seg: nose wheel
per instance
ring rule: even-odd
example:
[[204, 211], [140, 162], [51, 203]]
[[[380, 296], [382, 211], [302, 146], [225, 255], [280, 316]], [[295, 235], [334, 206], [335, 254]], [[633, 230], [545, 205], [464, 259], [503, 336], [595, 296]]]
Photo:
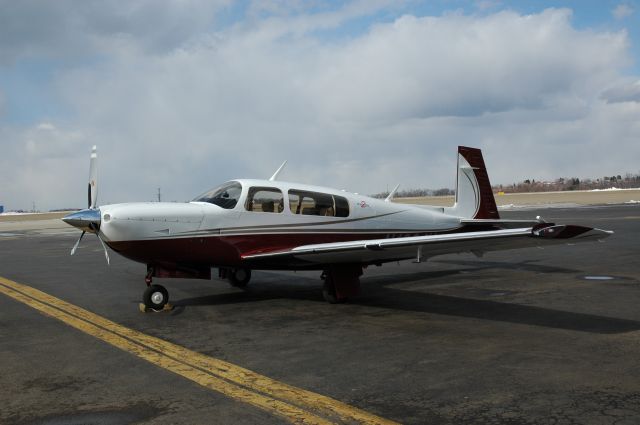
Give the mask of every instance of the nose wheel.
[[168, 291], [162, 285], [153, 284], [148, 286], [143, 295], [143, 302], [146, 308], [158, 311], [162, 310], [168, 302], [169, 296]]

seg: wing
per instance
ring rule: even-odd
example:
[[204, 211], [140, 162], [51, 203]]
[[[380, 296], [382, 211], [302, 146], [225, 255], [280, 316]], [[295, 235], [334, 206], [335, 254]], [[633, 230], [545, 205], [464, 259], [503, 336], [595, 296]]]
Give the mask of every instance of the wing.
[[281, 262], [288, 259], [313, 263], [332, 264], [347, 263], [372, 263], [393, 261], [414, 258], [425, 258], [454, 253], [471, 252], [479, 255], [485, 252], [558, 244], [570, 244], [587, 241], [600, 240], [609, 236], [614, 232], [581, 226], [540, 224], [533, 227], [457, 233], [409, 237], [391, 238], [305, 245], [288, 249], [268, 252], [250, 253], [242, 254], [242, 259], [267, 263], [271, 261]]

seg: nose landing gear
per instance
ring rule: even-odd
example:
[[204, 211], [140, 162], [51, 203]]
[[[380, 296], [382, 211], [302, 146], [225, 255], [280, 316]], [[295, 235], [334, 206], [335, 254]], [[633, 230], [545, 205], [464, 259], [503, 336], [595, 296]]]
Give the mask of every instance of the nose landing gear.
[[169, 295], [167, 289], [161, 285], [156, 284], [152, 284], [152, 278], [154, 274], [154, 270], [153, 267], [148, 267], [147, 275], [145, 277], [145, 282], [147, 287], [143, 294], [143, 299], [144, 311], [161, 311], [166, 307], [169, 299]]
[[161, 285], [154, 284], [148, 286], [143, 295], [143, 300], [145, 307], [151, 309], [155, 311], [159, 311], [163, 310], [167, 303], [169, 298], [168, 291]]

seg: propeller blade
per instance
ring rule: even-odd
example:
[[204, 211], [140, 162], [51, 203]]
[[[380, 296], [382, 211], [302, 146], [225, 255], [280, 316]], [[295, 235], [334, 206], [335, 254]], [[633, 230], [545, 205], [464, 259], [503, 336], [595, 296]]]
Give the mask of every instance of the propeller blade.
[[104, 250], [106, 260], [108, 265], [110, 265], [110, 261], [107, 249], [105, 244], [99, 234], [100, 233], [96, 233], [96, 235], [98, 238]]
[[94, 145], [92, 149], [90, 160], [89, 185], [88, 183], [88, 208], [93, 209], [97, 207], [97, 177], [98, 179], [97, 170], [97, 147]]
[[83, 230], [79, 238], [74, 245], [71, 251], [70, 255], [74, 255], [75, 252], [79, 245], [79, 244], [83, 237], [86, 232], [84, 231]]
[[90, 159], [90, 164], [88, 190], [88, 209], [79, 211], [69, 214], [62, 219], [66, 223], [82, 230], [81, 235], [74, 245], [71, 251], [71, 255], [74, 255], [85, 233], [88, 232], [95, 233], [99, 240], [104, 250], [106, 260], [108, 265], [111, 264], [106, 246], [99, 234], [101, 219], [101, 212], [97, 207], [97, 148], [94, 144]]

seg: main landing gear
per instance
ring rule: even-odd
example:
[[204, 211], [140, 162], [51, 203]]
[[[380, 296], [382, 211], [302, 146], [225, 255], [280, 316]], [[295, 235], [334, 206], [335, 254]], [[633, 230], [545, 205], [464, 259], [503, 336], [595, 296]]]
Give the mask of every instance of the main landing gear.
[[333, 304], [346, 302], [350, 297], [354, 297], [358, 295], [360, 288], [359, 278], [362, 274], [362, 267], [359, 265], [332, 265], [321, 274], [321, 278], [324, 282], [323, 287], [323, 296], [326, 302]]
[[[342, 265], [329, 265], [322, 273], [321, 278], [324, 282], [323, 287], [323, 296], [326, 301], [333, 304], [346, 302], [350, 297], [358, 296], [360, 288], [359, 278], [362, 274], [362, 266], [358, 264], [344, 264]], [[143, 300], [144, 306], [147, 310], [160, 311], [164, 309], [169, 300], [169, 295], [167, 290], [162, 285], [152, 284], [152, 276], [156, 276], [154, 267], [148, 266], [147, 274], [144, 279], [147, 287], [143, 295]], [[232, 286], [240, 288], [246, 288], [251, 278], [251, 270], [244, 268], [219, 268], [219, 277], [223, 279], [228, 279]]]
[[246, 288], [251, 278], [251, 270], [244, 268], [219, 268], [219, 277], [222, 279], [228, 279], [231, 285], [235, 287], [242, 288]]
[[167, 289], [161, 285], [156, 284], [152, 284], [153, 268], [150, 267], [145, 278], [145, 282], [147, 287], [143, 295], [143, 301], [145, 308], [157, 311], [163, 310], [169, 299], [169, 295]]

